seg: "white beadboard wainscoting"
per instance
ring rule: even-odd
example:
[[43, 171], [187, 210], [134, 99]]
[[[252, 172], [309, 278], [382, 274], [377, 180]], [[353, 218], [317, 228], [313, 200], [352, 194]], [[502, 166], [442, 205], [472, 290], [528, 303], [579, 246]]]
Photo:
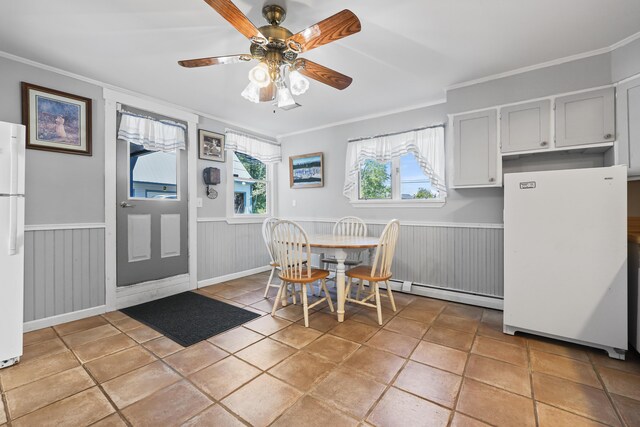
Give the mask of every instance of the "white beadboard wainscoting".
[[198, 285], [201, 287], [268, 270], [270, 259], [265, 246], [262, 235], [262, 222], [240, 223], [230, 223], [224, 218], [198, 218]]
[[70, 224], [66, 225], [49, 225], [25, 226], [25, 253], [24, 314], [25, 330], [29, 330], [100, 313], [105, 311], [105, 265], [104, 224]]
[[[393, 266], [393, 280], [392, 289], [443, 299], [493, 308], [502, 309], [503, 285], [503, 226], [499, 224], [473, 224], [401, 222], [401, 228]], [[315, 220], [307, 218], [295, 219], [309, 233], [317, 233], [330, 234], [336, 219]], [[385, 225], [384, 221], [366, 221], [369, 236], [380, 236]]]

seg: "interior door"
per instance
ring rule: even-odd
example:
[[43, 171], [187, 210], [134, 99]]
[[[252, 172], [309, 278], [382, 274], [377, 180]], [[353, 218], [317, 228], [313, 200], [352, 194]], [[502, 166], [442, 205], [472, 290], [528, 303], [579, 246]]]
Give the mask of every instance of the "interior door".
[[[169, 153], [147, 150], [142, 146], [118, 139], [117, 144], [117, 241], [117, 283], [119, 287], [162, 279], [188, 273], [188, 219], [187, 150], [181, 150]], [[159, 119], [170, 119], [146, 112], [136, 111], [134, 112]], [[118, 113], [118, 127], [122, 113]], [[135, 111], [131, 108], [127, 107], [127, 111]]]

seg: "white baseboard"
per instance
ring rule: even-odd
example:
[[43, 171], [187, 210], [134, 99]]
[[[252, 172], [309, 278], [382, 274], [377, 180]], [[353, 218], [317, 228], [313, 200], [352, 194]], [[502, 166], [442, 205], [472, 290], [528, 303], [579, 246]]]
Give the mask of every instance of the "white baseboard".
[[[471, 305], [498, 310], [503, 310], [503, 299], [486, 296], [470, 294], [443, 289], [423, 286], [413, 284], [409, 292], [411, 294]], [[407, 293], [406, 288], [403, 292], [403, 283], [391, 281], [391, 288], [395, 291]]]
[[271, 266], [267, 265], [267, 266], [260, 267], [226, 275], [208, 279], [198, 281], [198, 288], [209, 286], [236, 279], [271, 270]]
[[23, 332], [28, 332], [48, 327], [81, 319], [105, 313], [107, 310], [106, 305], [99, 306], [63, 314], [26, 322], [23, 325]]
[[168, 278], [119, 288], [116, 290], [116, 305], [115, 309], [120, 309], [147, 302], [173, 295], [193, 289], [190, 284], [190, 278], [189, 273]]

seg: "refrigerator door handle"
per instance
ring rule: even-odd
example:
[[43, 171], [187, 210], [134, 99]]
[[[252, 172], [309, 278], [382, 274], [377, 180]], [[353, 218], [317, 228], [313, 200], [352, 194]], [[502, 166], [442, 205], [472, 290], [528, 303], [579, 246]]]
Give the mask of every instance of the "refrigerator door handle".
[[18, 204], [18, 197], [9, 197], [9, 248], [8, 252], [9, 256], [16, 255], [17, 251], [18, 218], [17, 216]]
[[19, 173], [18, 169], [19, 159], [19, 149], [18, 144], [19, 142], [17, 136], [13, 135], [12, 134], [10, 142], [10, 188], [9, 195], [16, 195], [18, 192], [18, 181]]

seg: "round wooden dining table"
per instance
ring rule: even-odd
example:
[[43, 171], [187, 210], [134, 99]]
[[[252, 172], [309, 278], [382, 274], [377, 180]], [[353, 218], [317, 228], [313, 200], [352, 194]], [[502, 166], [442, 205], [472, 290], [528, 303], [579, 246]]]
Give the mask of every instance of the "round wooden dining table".
[[339, 322], [344, 322], [344, 311], [346, 297], [345, 292], [345, 261], [350, 254], [366, 251], [370, 251], [370, 259], [373, 255], [373, 249], [377, 247], [379, 239], [375, 237], [347, 236], [337, 236], [326, 234], [309, 234], [308, 236], [311, 252], [326, 256], [334, 256], [337, 262], [336, 273], [337, 307], [337, 316]]

